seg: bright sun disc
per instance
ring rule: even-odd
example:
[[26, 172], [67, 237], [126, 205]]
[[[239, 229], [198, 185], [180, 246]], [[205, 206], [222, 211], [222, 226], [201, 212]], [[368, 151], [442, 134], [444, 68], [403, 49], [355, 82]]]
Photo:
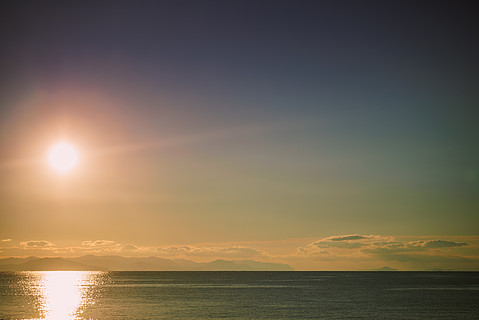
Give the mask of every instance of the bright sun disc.
[[58, 172], [62, 173], [67, 172], [74, 168], [78, 162], [78, 155], [74, 147], [68, 143], [64, 142], [60, 142], [51, 148], [48, 154], [48, 162], [53, 169]]

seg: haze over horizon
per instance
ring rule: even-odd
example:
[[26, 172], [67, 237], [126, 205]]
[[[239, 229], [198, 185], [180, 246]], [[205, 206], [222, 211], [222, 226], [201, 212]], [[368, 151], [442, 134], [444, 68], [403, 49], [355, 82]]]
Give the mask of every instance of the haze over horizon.
[[[88, 254], [191, 260], [202, 264], [216, 259], [247, 260], [287, 264], [297, 270], [366, 270], [387, 266], [400, 270], [479, 270], [479, 151], [477, 147], [479, 110], [478, 22], [473, 9], [464, 4], [397, 1], [200, 1], [129, 1], [7, 1], [0, 15], [2, 49], [0, 61], [0, 257], [77, 257]], [[51, 150], [63, 142], [74, 156], [68, 165], [51, 159]]]

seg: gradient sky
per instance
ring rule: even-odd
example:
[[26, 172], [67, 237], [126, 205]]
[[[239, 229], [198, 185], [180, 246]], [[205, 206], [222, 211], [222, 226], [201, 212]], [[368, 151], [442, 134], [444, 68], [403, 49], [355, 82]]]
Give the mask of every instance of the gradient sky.
[[[107, 254], [178, 256], [194, 259], [224, 258], [287, 262], [299, 270], [373, 268], [387, 265], [403, 269], [441, 268], [479, 270], [479, 62], [478, 21], [473, 9], [457, 2], [370, 1], [6, 1], [1, 11], [0, 97], [0, 256]], [[82, 159], [75, 171], [61, 176], [51, 170], [44, 160], [49, 147], [65, 138], [77, 147]]]

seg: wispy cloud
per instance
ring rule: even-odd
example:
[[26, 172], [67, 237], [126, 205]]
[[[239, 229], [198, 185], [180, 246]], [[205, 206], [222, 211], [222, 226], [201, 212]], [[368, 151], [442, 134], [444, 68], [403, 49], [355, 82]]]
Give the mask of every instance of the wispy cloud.
[[42, 240], [29, 240], [31, 241], [20, 242], [20, 246], [21, 245], [25, 248], [49, 248], [54, 246], [54, 244], [48, 241]]
[[128, 245], [124, 245], [121, 247], [121, 251], [123, 252], [127, 252], [136, 251], [138, 250], [138, 247], [134, 245], [130, 244], [126, 244]]
[[187, 246], [172, 246], [168, 247], [157, 248], [157, 252], [165, 254], [172, 254], [180, 256], [203, 257], [230, 258], [238, 259], [258, 257], [263, 255], [263, 253], [255, 249], [246, 247], [239, 246], [225, 247], [213, 247]]
[[365, 235], [356, 234], [352, 235], [347, 235], [333, 236], [321, 239], [310, 244], [309, 245], [310, 248], [329, 248], [352, 249], [358, 249], [364, 247], [369, 246], [371, 241], [384, 240], [388, 239], [385, 237], [374, 235]]
[[92, 241], [83, 241], [82, 244], [83, 246], [92, 247], [114, 247], [119, 245], [114, 241], [110, 240], [94, 240]]
[[420, 241], [409, 243], [408, 244], [409, 246], [416, 247], [430, 248], [431, 249], [444, 248], [461, 247], [468, 246], [468, 243], [462, 242], [457, 242], [441, 240], [430, 240], [428, 241]]

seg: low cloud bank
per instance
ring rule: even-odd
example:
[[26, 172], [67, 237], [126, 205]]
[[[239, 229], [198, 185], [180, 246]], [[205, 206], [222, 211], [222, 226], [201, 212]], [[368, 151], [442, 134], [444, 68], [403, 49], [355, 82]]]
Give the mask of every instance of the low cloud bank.
[[59, 246], [47, 240], [7, 241], [1, 241], [0, 257], [26, 257], [30, 256], [47, 257], [77, 257], [85, 255], [95, 255], [106, 256], [119, 255], [125, 257], [159, 257], [167, 259], [182, 259], [203, 262], [219, 259], [230, 260], [260, 260], [264, 262], [289, 264], [297, 270], [375, 270], [384, 266], [400, 270], [479, 270], [479, 236], [435, 237], [413, 237], [361, 234], [342, 234], [315, 239], [296, 239], [272, 241], [252, 241], [248, 242], [163, 246], [142, 246], [135, 243], [123, 243], [112, 240], [102, 239], [79, 241], [77, 245], [69, 246]]
[[464, 270], [479, 270], [479, 248], [470, 246], [468, 242], [439, 239], [430, 239], [426, 240], [412, 239], [404, 240], [390, 236], [352, 234], [333, 236], [320, 239], [298, 248], [297, 252], [299, 257], [308, 258], [316, 258], [319, 263], [346, 262], [356, 261], [365, 263], [369, 261], [384, 262], [397, 262], [396, 267], [403, 270]]
[[193, 246], [172, 246], [170, 247], [163, 248], [158, 248], [157, 251], [161, 253], [168, 254], [172, 254], [182, 256], [210, 257], [231, 258], [241, 258], [241, 259], [261, 256], [264, 254], [257, 250], [252, 248], [239, 246], [225, 247]]

